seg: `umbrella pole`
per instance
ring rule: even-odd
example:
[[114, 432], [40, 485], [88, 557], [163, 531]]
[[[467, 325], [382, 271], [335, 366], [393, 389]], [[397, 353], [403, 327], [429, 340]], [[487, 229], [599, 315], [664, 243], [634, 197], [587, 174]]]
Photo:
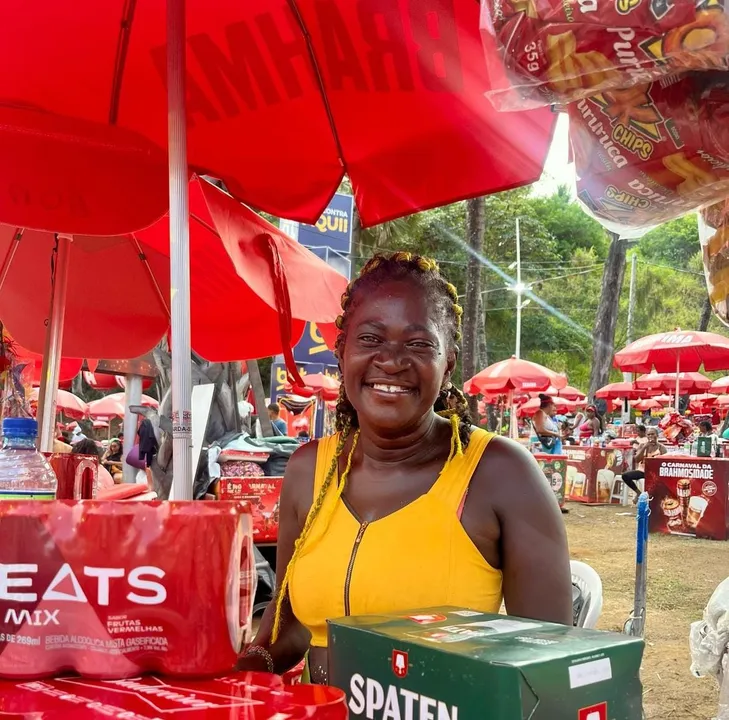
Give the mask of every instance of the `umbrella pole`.
[[680, 381], [680, 354], [681, 353], [677, 354], [676, 369], [676, 376], [675, 399], [675, 406], [676, 412], [679, 412], [679, 403]]
[[[142, 404], [142, 378], [137, 375], [127, 375], [125, 386], [125, 414], [123, 419], [124, 437], [126, 444], [125, 452], [129, 452], [134, 445], [137, 432], [137, 424], [138, 416], [130, 411], [130, 406]], [[136, 481], [137, 469], [129, 464], [123, 463], [123, 483], [133, 483]]]
[[193, 500], [192, 444], [190, 306], [189, 212], [185, 98], [186, 72], [185, 58], [186, 44], [185, 18], [186, 4], [184, 0], [167, 2], [167, 57], [168, 129], [170, 246], [171, 328], [172, 347], [171, 372], [173, 444], [173, 479], [169, 500]]
[[516, 414], [516, 406], [513, 399], [513, 391], [509, 389], [508, 399], [510, 410], [510, 426], [509, 437], [515, 440], [518, 440], [518, 426]]
[[50, 320], [46, 334], [37, 412], [39, 431], [39, 449], [43, 452], [52, 452], [56, 431], [57, 393], [59, 380], [69, 267], [72, 240], [70, 236], [58, 234], [56, 238], [56, 253], [49, 316]]

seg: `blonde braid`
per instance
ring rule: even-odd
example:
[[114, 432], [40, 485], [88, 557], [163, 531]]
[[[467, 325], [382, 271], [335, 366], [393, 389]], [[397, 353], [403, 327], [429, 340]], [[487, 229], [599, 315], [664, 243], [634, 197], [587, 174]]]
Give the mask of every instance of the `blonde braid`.
[[[280, 587], [277, 593], [273, 626], [271, 636], [271, 645], [275, 643], [280, 633], [284, 599], [287, 597], [294, 566], [300, 555], [306, 540], [317, 516], [323, 507], [326, 496], [338, 469], [339, 458], [344, 449], [349, 433], [348, 429], [340, 435], [331, 465], [317, 497], [309, 511], [303, 528], [294, 545], [294, 550], [288, 564]], [[326, 518], [325, 530], [329, 523], [335, 507], [343, 492], [352, 465], [354, 454], [359, 438], [359, 431], [355, 431], [345, 470], [338, 484], [334, 501]]]

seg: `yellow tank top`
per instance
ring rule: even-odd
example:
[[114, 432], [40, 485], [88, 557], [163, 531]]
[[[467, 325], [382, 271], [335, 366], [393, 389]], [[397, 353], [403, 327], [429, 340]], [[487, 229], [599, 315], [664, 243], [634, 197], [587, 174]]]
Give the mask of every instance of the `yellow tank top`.
[[[452, 604], [485, 612], [498, 612], [502, 601], [502, 573], [489, 565], [463, 529], [457, 514], [473, 474], [492, 435], [476, 428], [463, 455], [447, 462], [430, 491], [394, 513], [374, 521], [361, 523], [341, 500], [334, 509], [327, 529], [322, 524], [334, 499], [334, 482], [292, 572], [289, 591], [292, 607], [297, 619], [311, 631], [313, 647], [327, 647], [326, 620], [345, 616], [387, 613]], [[319, 440], [314, 485], [314, 499], [318, 494], [332, 461], [339, 436]]]

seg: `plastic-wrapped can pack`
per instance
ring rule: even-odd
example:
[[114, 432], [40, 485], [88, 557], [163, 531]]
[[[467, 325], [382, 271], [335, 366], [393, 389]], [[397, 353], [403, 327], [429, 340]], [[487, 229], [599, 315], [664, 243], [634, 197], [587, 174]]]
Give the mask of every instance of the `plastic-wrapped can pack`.
[[669, 83], [656, 82], [623, 90], [607, 91], [569, 105], [570, 135], [577, 178], [577, 195], [588, 211], [609, 229], [622, 234], [646, 229], [715, 202], [729, 194], [729, 79], [726, 73], [696, 73]]
[[[726, 70], [729, 66], [729, 19], [721, 0], [579, 0], [571, 3], [560, 0], [482, 0], [481, 28], [492, 84], [491, 99], [499, 109], [510, 110], [573, 102], [606, 90], [632, 87], [676, 74], [699, 70]], [[503, 63], [503, 68], [495, 67], [497, 62]]]
[[246, 503], [210, 502], [140, 502], [136, 503], [55, 501], [46, 503], [8, 502], [0, 504], [0, 678], [44, 678], [68, 671], [95, 678], [123, 678], [149, 672], [175, 676], [213, 675], [232, 670], [245, 643], [250, 641], [252, 608], [256, 579], [250, 509]]
[[268, 720], [275, 718], [290, 720], [347, 720], [346, 696], [342, 691], [332, 687], [308, 685], [285, 686], [280, 677], [264, 673], [236, 673], [208, 680], [183, 680], [151, 676], [105, 681], [74, 677], [18, 682], [0, 681], [0, 716], [29, 720], [102, 720], [110, 718], [129, 720], [158, 720], [169, 717], [183, 717], [187, 720]]

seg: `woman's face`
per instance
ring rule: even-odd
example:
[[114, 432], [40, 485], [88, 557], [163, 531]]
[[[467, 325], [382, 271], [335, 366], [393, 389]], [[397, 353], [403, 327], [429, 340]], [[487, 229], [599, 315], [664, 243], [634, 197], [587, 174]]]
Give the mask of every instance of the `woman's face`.
[[110, 445], [109, 449], [111, 454], [115, 454], [121, 451], [121, 447], [119, 443], [115, 441], [110, 444]]
[[554, 417], [556, 413], [556, 407], [554, 403], [549, 403], [544, 409], [545, 413], [550, 417]]
[[430, 413], [441, 389], [455, 366], [456, 349], [447, 347], [447, 333], [437, 305], [427, 300], [417, 283], [406, 280], [386, 281], [360, 299], [350, 312], [341, 362], [342, 374], [347, 396], [358, 414], [360, 424], [384, 435], [396, 435], [416, 426]]
[[596, 415], [595, 416], [595, 411], [591, 409], [588, 409], [586, 412], [588, 419], [594, 419]]
[[658, 432], [652, 428], [647, 430], [646, 435], [647, 440], [651, 444], [656, 444], [658, 440]]

